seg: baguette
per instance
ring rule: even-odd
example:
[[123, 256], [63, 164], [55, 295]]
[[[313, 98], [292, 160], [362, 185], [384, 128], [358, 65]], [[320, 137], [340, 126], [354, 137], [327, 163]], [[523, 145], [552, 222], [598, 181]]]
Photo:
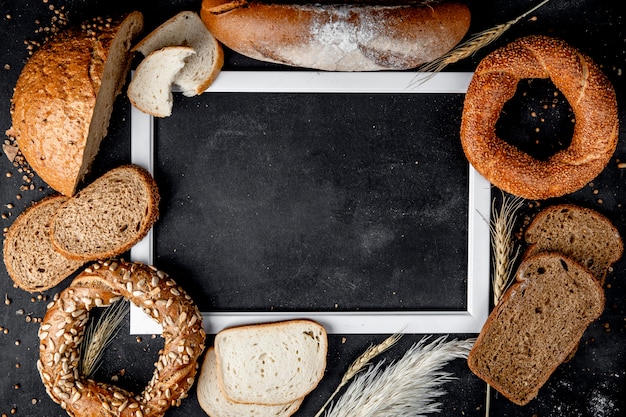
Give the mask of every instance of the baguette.
[[514, 403], [523, 406], [536, 397], [540, 389], [559, 365], [574, 351], [587, 327], [601, 315], [604, 307], [604, 293], [602, 287], [588, 270], [576, 262], [557, 253], [542, 253], [528, 258], [521, 263], [517, 273], [517, 281], [505, 294], [489, 316], [468, 356], [468, 365], [471, 371]]
[[371, 4], [360, 2], [339, 5], [314, 3], [307, 4], [265, 3], [252, 0], [202, 0], [201, 17], [214, 36], [227, 47], [246, 56], [259, 60], [292, 66], [332, 71], [369, 71], [410, 69], [435, 59], [452, 49], [466, 35], [470, 22], [470, 13], [468, 7], [462, 3], [432, 1]]
[[56, 191], [67, 196], [73, 195], [90, 167], [107, 132], [114, 101], [124, 85], [131, 62], [130, 44], [143, 28], [143, 15], [139, 12], [133, 12], [117, 20], [94, 19], [59, 33], [53, 37], [31, 56], [21, 72], [16, 84], [11, 105], [12, 127], [5, 133], [15, 139], [19, 148], [27, 162], [43, 181]]

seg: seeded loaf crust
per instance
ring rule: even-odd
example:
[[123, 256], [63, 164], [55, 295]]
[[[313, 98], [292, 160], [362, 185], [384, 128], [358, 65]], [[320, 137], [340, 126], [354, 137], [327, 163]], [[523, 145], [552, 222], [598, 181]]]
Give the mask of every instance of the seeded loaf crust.
[[224, 396], [218, 382], [216, 357], [215, 352], [213, 347], [208, 347], [205, 354], [197, 384], [197, 395], [198, 401], [202, 409], [211, 417], [239, 417], [243, 416], [258, 417], [286, 417], [290, 416], [298, 410], [303, 400], [299, 399], [292, 403], [277, 405], [266, 405], [237, 403], [229, 400]]
[[576, 347], [587, 327], [601, 315], [604, 307], [604, 294], [601, 286], [588, 270], [574, 261], [557, 253], [540, 253], [524, 260], [518, 270], [515, 282], [489, 316], [468, 357], [468, 364], [471, 371], [517, 405], [524, 405], [536, 397], [540, 389], [554, 371]]
[[160, 197], [156, 183], [148, 171], [136, 165], [127, 164], [110, 170], [83, 189], [60, 207], [51, 220], [51, 240], [55, 249], [68, 258], [85, 261], [103, 259], [117, 256], [127, 251], [144, 237], [158, 217]]
[[12, 100], [12, 127], [7, 131], [7, 135], [14, 137], [21, 152], [31, 167], [51, 188], [67, 196], [73, 195], [90, 167], [107, 132], [114, 101], [124, 85], [131, 61], [130, 44], [143, 27], [143, 15], [138, 12], [133, 12], [117, 20], [95, 19], [65, 30], [53, 37], [32, 55], [25, 65], [17, 81]]
[[604, 283], [607, 271], [623, 255], [623, 242], [620, 234], [608, 218], [594, 210], [571, 204], [562, 204], [549, 207], [537, 214], [525, 232], [525, 239], [529, 246], [524, 256], [528, 257], [538, 253], [556, 251], [576, 261], [589, 269], [599, 282]]
[[154, 51], [169, 46], [189, 46], [196, 52], [187, 60], [185, 65], [175, 78], [174, 83], [180, 87], [184, 96], [194, 96], [203, 93], [215, 79], [223, 66], [224, 60], [223, 50], [220, 44], [208, 30], [197, 13], [190, 11], [183, 11], [166, 21], [141, 40], [132, 50], [142, 53], [145, 57]]
[[9, 275], [18, 287], [30, 292], [44, 291], [57, 285], [83, 265], [84, 261], [68, 259], [53, 248], [50, 238], [50, 221], [60, 206], [66, 202], [68, 197], [57, 194], [45, 198], [31, 205], [20, 214], [10, 227], [5, 237], [3, 249], [3, 257], [5, 266]]
[[168, 117], [172, 114], [173, 101], [172, 86], [176, 78], [185, 65], [188, 58], [196, 54], [193, 48], [185, 46], [170, 46], [153, 51], [139, 64], [129, 85], [127, 95], [132, 105], [143, 112], [156, 117]]
[[370, 71], [410, 69], [440, 57], [454, 47], [466, 34], [470, 24], [470, 10], [463, 2], [426, 0], [419, 2], [404, 1], [376, 4], [359, 1], [337, 4], [312, 2], [305, 4], [240, 0], [203, 0], [200, 16], [214, 36], [227, 47], [253, 59], [292, 66], [331, 71]]
[[233, 402], [249, 404], [276, 405], [292, 403], [304, 397], [314, 389], [322, 378], [325, 370], [328, 345], [327, 335], [323, 326], [311, 320], [291, 320], [287, 321], [241, 326], [222, 330], [216, 335], [214, 343], [217, 367], [218, 381], [224, 396]]

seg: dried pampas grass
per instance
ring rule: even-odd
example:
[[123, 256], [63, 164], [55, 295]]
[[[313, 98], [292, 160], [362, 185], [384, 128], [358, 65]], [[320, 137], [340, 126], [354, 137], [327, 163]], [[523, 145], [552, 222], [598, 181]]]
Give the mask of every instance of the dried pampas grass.
[[512, 26], [550, 1], [551, 0], [543, 0], [543, 1], [517, 17], [511, 20], [470, 36], [469, 39], [463, 42], [442, 56], [430, 62], [424, 64], [417, 68], [419, 72], [408, 87], [413, 88], [418, 87], [430, 79], [439, 72], [449, 65], [471, 56], [479, 50], [495, 41]]
[[427, 344], [428, 337], [421, 340], [408, 349], [401, 359], [384, 367], [384, 360], [358, 374], [337, 402], [332, 405], [325, 414], [326, 417], [417, 417], [441, 411], [441, 404], [436, 400], [446, 393], [440, 386], [456, 378], [452, 374], [442, 369], [452, 359], [466, 358], [476, 339], [456, 340], [445, 341], [446, 337], [442, 336]]

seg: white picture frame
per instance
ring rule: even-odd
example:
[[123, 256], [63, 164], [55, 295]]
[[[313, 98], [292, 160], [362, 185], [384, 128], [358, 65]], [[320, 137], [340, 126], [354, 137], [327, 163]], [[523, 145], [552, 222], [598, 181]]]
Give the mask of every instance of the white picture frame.
[[[466, 311], [458, 311], [291, 312], [202, 312], [207, 333], [214, 334], [225, 328], [238, 325], [301, 318], [316, 320], [325, 326], [329, 334], [389, 334], [398, 332], [420, 334], [479, 333], [489, 313], [490, 291], [490, 233], [489, 228], [491, 201], [491, 184], [468, 164], [469, 176], [468, 223], [468, 266]], [[473, 73], [445, 72], [434, 74], [420, 74], [424, 82], [416, 82], [416, 73], [404, 72], [367, 72], [359, 73], [304, 71], [223, 71], [205, 93], [219, 92], [292, 93], [424, 93], [465, 94]], [[154, 172], [154, 119], [133, 107], [131, 111], [131, 162]], [[161, 334], [161, 326], [137, 307], [132, 305], [130, 319], [130, 334]], [[146, 237], [131, 250], [131, 260], [153, 264], [153, 238], [151, 230]]]

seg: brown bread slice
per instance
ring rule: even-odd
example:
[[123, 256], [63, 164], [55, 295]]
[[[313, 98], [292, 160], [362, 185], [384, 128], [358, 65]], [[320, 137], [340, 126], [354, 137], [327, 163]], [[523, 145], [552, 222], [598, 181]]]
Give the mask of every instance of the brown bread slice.
[[468, 365], [474, 373], [514, 403], [524, 405], [537, 396], [539, 390], [558, 366], [564, 361], [577, 345], [587, 327], [602, 314], [604, 303], [604, 295], [602, 287], [589, 271], [576, 262], [557, 253], [543, 253], [524, 259], [518, 270], [516, 280], [489, 316], [468, 358]]
[[531, 256], [540, 252], [558, 252], [576, 261], [589, 269], [599, 282], [603, 283], [608, 270], [623, 255], [623, 241], [618, 231], [608, 218], [594, 210], [571, 204], [561, 204], [546, 208], [537, 214], [525, 232], [525, 240], [530, 245], [525, 256]]
[[21, 213], [9, 228], [4, 241], [3, 254], [4, 263], [9, 275], [18, 287], [30, 292], [44, 291], [57, 285], [84, 264], [84, 262], [67, 258], [54, 249], [50, 240], [50, 221], [57, 210], [68, 198], [62, 195], [53, 195], [36, 202]]
[[97, 260], [117, 256], [127, 251], [144, 237], [158, 217], [158, 208], [160, 197], [156, 183], [148, 171], [136, 165], [123, 165], [109, 171], [90, 184], [61, 206], [52, 219], [51, 228], [51, 240], [55, 249], [69, 258], [81, 260]]

